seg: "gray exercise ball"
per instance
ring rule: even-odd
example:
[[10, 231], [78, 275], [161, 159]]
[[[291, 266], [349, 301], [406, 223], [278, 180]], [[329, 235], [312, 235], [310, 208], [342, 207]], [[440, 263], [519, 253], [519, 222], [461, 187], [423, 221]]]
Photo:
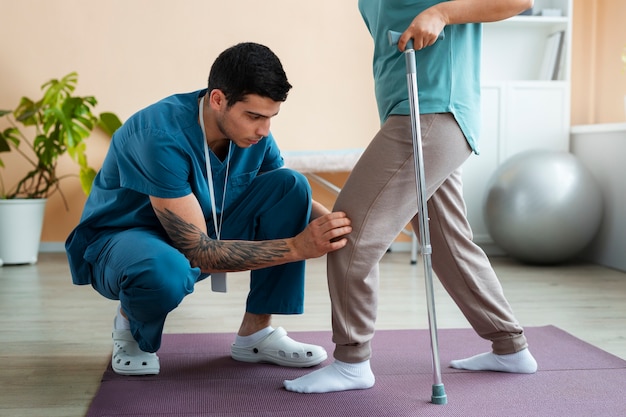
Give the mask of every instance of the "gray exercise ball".
[[491, 178], [483, 204], [483, 212], [486, 225], [493, 240], [497, 244], [512, 257], [531, 264], [556, 264], [570, 259], [579, 254], [590, 242], [597, 233], [603, 214], [603, 200], [601, 190], [591, 174], [573, 154], [564, 151], [524, 151], [505, 161], [496, 171]]

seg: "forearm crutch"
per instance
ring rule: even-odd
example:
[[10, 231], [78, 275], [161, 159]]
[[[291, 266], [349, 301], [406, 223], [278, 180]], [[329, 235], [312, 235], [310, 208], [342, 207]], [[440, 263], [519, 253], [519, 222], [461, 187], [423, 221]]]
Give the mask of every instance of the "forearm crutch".
[[[406, 62], [407, 85], [409, 97], [413, 148], [416, 182], [416, 188], [421, 246], [424, 267], [428, 316], [431, 345], [434, 382], [432, 388], [431, 403], [436, 404], [447, 404], [447, 397], [441, 375], [441, 369], [438, 348], [438, 342], [433, 285], [431, 255], [432, 251], [430, 239], [424, 169], [420, 120], [415, 53], [412, 40], [407, 43], [404, 53]], [[397, 45], [401, 33], [389, 31], [389, 42], [391, 46]]]

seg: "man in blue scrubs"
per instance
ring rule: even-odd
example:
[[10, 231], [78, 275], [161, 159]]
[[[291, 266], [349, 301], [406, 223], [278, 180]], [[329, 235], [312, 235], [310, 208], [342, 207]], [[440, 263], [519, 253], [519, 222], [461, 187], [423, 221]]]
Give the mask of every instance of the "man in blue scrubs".
[[196, 283], [211, 274], [251, 270], [251, 283], [244, 316], [231, 351], [233, 359], [248, 362], [267, 362], [294, 367], [313, 367], [328, 357], [323, 347], [300, 343], [288, 337], [284, 329], [271, 327], [271, 314], [301, 314], [303, 310], [304, 286], [304, 260], [317, 257], [345, 246], [351, 223], [343, 212], [331, 213], [312, 199], [309, 184], [303, 175], [283, 167], [283, 159], [270, 131], [270, 121], [277, 114], [291, 87], [279, 60], [267, 47], [252, 43], [242, 43], [229, 48], [218, 57], [211, 68], [207, 89], [168, 97], [134, 114], [114, 135], [107, 155], [94, 183], [79, 224], [67, 239], [66, 248], [74, 284], [91, 286], [103, 296], [120, 302], [114, 322], [112, 367], [118, 374], [133, 375], [157, 374], [160, 368], [158, 352], [166, 316], [193, 290]]

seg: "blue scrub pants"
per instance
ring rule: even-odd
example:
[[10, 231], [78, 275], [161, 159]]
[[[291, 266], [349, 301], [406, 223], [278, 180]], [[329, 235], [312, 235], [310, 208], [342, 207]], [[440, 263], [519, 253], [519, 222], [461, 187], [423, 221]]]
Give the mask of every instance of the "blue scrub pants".
[[[208, 276], [192, 266], [184, 255], [172, 246], [168, 237], [161, 231], [142, 228], [134, 228], [107, 236], [108, 241], [92, 266], [92, 286], [105, 297], [120, 301], [123, 309], [129, 319], [132, 333], [143, 351], [156, 352], [160, 347], [163, 328], [168, 313], [177, 307], [185, 296], [193, 292], [195, 284]], [[222, 240], [265, 240], [292, 237], [304, 230], [309, 221], [311, 206], [311, 191], [307, 180], [302, 174], [288, 169], [279, 169], [256, 177], [241, 198], [226, 210], [222, 228]], [[299, 314], [303, 313], [305, 261], [300, 261], [273, 267], [251, 271], [251, 282], [245, 311], [255, 314]], [[208, 222], [210, 235], [212, 231], [212, 222]]]

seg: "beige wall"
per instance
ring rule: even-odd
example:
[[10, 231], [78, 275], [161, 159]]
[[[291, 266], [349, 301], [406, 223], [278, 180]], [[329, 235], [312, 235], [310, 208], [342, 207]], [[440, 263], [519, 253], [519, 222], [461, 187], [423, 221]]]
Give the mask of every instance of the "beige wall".
[[[140, 108], [167, 95], [204, 87], [210, 66], [216, 55], [228, 46], [241, 41], [254, 41], [268, 45], [279, 55], [294, 88], [273, 124], [272, 129], [282, 148], [288, 150], [352, 148], [365, 146], [378, 126], [371, 79], [371, 41], [360, 18], [355, 1], [319, 0], [311, 3], [285, 0], [252, 1], [185, 0], [178, 2], [167, 0], [0, 0], [0, 40], [0, 109], [13, 108], [21, 95], [36, 96], [42, 83], [75, 70], [80, 74], [78, 93], [98, 97], [100, 111], [115, 111], [123, 120]], [[575, 0], [572, 84], [572, 124], [624, 121], [623, 97], [626, 92], [626, 74], [622, 74], [619, 55], [626, 41], [625, 7], [623, 0]], [[48, 205], [42, 240], [47, 243], [63, 241], [80, 216], [84, 199], [77, 180], [71, 179], [62, 186], [71, 208], [67, 212], [59, 195], [52, 197]], [[96, 135], [89, 140], [90, 163], [99, 167], [107, 147], [107, 139]], [[20, 166], [8, 161], [10, 173], [20, 171]], [[71, 167], [64, 167], [64, 172], [72, 172]]]

